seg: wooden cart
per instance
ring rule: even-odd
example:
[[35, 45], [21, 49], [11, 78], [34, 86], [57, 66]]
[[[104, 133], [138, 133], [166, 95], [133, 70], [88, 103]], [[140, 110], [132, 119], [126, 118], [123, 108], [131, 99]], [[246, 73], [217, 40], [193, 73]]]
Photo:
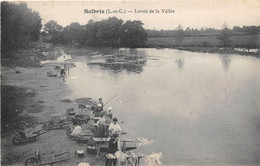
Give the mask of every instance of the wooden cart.
[[22, 143], [29, 142], [35, 142], [37, 137], [47, 132], [46, 130], [40, 130], [36, 132], [32, 133], [26, 133], [22, 130], [16, 130], [18, 131], [18, 135], [17, 133], [13, 138], [13, 140], [12, 140], [15, 145], [18, 145]]
[[43, 127], [43, 128], [47, 130], [58, 129], [62, 129], [72, 123], [70, 118], [67, 118], [66, 116], [59, 114], [55, 114], [51, 115], [48, 121], [44, 122]]
[[43, 156], [43, 157], [41, 156], [38, 150], [36, 150], [36, 152], [33, 157], [28, 158], [25, 163], [26, 166], [31, 166], [48, 165], [53, 165], [55, 163], [62, 162], [71, 158], [71, 156], [69, 152], [62, 152], [60, 153], [47, 156]]

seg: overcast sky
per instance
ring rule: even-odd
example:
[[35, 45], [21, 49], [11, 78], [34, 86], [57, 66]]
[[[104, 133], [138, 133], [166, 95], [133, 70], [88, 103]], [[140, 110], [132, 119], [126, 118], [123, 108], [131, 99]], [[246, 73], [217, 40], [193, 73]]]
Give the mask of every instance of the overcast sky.
[[[220, 29], [224, 22], [226, 22], [230, 29], [234, 26], [253, 25], [260, 26], [260, 1], [256, 0], [235, 0], [237, 1], [227, 0], [180, 0], [176, 1], [100, 1], [93, 1], [55, 2], [51, 1], [31, 2], [27, 2], [29, 8], [39, 12], [43, 20], [43, 24], [51, 20], [57, 21], [60, 25], [65, 26], [73, 22], [78, 22], [82, 25], [87, 23], [90, 18], [97, 21], [110, 17], [115, 16], [124, 20], [141, 20], [144, 24], [144, 28], [155, 29], [175, 29], [180, 24], [184, 29], [188, 27], [193, 28], [200, 28], [204, 27]], [[94, 13], [90, 14], [84, 13], [84, 9], [94, 9], [107, 11], [107, 9], [113, 10], [117, 10], [121, 9], [126, 11], [126, 13], [113, 14], [99, 13]], [[161, 13], [135, 13], [134, 9], [139, 10], [147, 9], [148, 11], [157, 9]], [[175, 13], [162, 13], [162, 9], [169, 9]]]

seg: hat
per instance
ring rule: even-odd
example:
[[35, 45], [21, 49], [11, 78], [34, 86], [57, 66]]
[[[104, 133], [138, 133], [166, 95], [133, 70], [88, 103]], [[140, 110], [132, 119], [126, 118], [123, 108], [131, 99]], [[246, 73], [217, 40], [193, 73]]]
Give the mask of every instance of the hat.
[[113, 121], [117, 122], [119, 120], [115, 117], [114, 116]]
[[109, 107], [108, 110], [111, 111], [112, 109], [112, 107]]
[[98, 104], [98, 107], [101, 107], [101, 104]]

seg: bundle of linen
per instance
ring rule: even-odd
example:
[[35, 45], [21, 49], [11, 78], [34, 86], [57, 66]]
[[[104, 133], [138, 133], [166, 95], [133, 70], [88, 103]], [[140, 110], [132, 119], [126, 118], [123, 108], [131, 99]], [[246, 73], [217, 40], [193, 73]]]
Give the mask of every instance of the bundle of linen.
[[85, 162], [82, 162], [77, 165], [79, 166], [91, 166], [89, 164]]
[[146, 166], [154, 166], [158, 165], [161, 166], [162, 164], [160, 160], [160, 159], [162, 155], [162, 153], [154, 153], [152, 154], [147, 156], [145, 160]]

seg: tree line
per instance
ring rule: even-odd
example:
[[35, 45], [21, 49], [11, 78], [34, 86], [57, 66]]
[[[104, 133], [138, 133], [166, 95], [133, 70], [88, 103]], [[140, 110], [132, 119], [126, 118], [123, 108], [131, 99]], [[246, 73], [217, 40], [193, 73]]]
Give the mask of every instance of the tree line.
[[121, 19], [114, 17], [108, 17], [110, 18], [99, 21], [89, 20], [87, 24], [81, 26], [78, 22], [74, 22], [67, 26], [63, 27], [56, 22], [52, 20], [46, 23], [44, 28], [44, 32], [45, 40], [55, 43], [68, 44], [73, 44], [95, 46], [118, 47], [131, 47], [131, 48], [144, 46], [147, 39], [147, 34], [145, 30], [141, 21], [133, 20], [135, 21], [128, 20], [125, 22]]
[[228, 27], [226, 23], [224, 23], [221, 29], [207, 28], [196, 29], [188, 27], [185, 29], [183, 29], [181, 25], [179, 25], [173, 30], [155, 30], [147, 29], [147, 33], [148, 37], [175, 37], [179, 35], [180, 34], [185, 37], [207, 36], [219, 36], [224, 29], [229, 31], [229, 34], [232, 35], [253, 35], [260, 34], [260, 26], [242, 26], [244, 27], [234, 26], [232, 29]]
[[[184, 39], [184, 38], [193, 37], [214, 37], [218, 40], [222, 47], [233, 47], [235, 43], [232, 42], [231, 38], [235, 36], [239, 36], [244, 35], [248, 38], [250, 39], [244, 44], [242, 44], [242, 46], [249, 49], [256, 48], [257, 46], [257, 41], [259, 37], [260, 33], [260, 26], [242, 26], [244, 27], [235, 26], [231, 29], [227, 27], [229, 26], [224, 22], [224, 23], [219, 31], [219, 29], [209, 28], [201, 28], [200, 30], [196, 29], [191, 29], [188, 27], [184, 30], [181, 25], [179, 25], [173, 30], [147, 30], [148, 37], [152, 38], [155, 37], [174, 37], [179, 46], [181, 46]], [[209, 44], [205, 41], [203, 41], [202, 44], [204, 46], [209, 46]], [[241, 46], [239, 42], [237, 43]]]
[[144, 46], [147, 39], [147, 35], [146, 31], [143, 27], [144, 24], [140, 21], [135, 20], [131, 21], [131, 20], [124, 21], [115, 17], [111, 17], [100, 21], [89, 20], [85, 25], [81, 25], [77, 22], [74, 22], [69, 25], [65, 27], [59, 25], [56, 21], [52, 20], [48, 22], [44, 25], [43, 32], [41, 32], [42, 28], [42, 19], [38, 12], [32, 10], [28, 7], [26, 3], [1, 2], [1, 26], [2, 34], [1, 38], [2, 40], [1, 44], [3, 52], [6, 52], [21, 48], [24, 48], [30, 46], [32, 42], [37, 41], [41, 38], [46, 39], [46, 41], [51, 42], [55, 44], [72, 44], [96, 46], [121, 47], [131, 47], [131, 48]]
[[51, 42], [55, 44], [72, 44], [86, 46], [124, 47], [128, 47], [132, 48], [139, 47], [144, 47], [148, 37], [174, 37], [179, 44], [181, 44], [184, 37], [195, 36], [216, 36], [223, 46], [230, 46], [230, 37], [236, 35], [252, 35], [252, 42], [248, 44], [250, 47], [254, 47], [257, 39], [256, 35], [260, 34], [260, 26], [245, 26], [241, 27], [235, 26], [231, 29], [224, 22], [222, 29], [220, 30], [212, 28], [208, 28], [194, 29], [189, 27], [184, 30], [180, 24], [173, 30], [144, 30], [142, 21], [132, 20], [124, 21], [115, 17], [109, 17], [108, 19], [104, 19], [100, 21], [89, 20], [86, 24], [81, 25], [76, 21], [65, 27], [59, 25], [56, 21], [52, 20], [46, 23], [42, 30], [42, 20], [38, 12], [33, 11], [29, 8], [28, 8], [26, 3], [19, 3], [19, 4], [8, 2], [1, 2], [1, 26], [2, 33], [1, 40], [2, 51], [10, 51], [18, 48], [30, 46], [31, 42], [40, 40], [39, 38], [43, 39], [48, 42]]

